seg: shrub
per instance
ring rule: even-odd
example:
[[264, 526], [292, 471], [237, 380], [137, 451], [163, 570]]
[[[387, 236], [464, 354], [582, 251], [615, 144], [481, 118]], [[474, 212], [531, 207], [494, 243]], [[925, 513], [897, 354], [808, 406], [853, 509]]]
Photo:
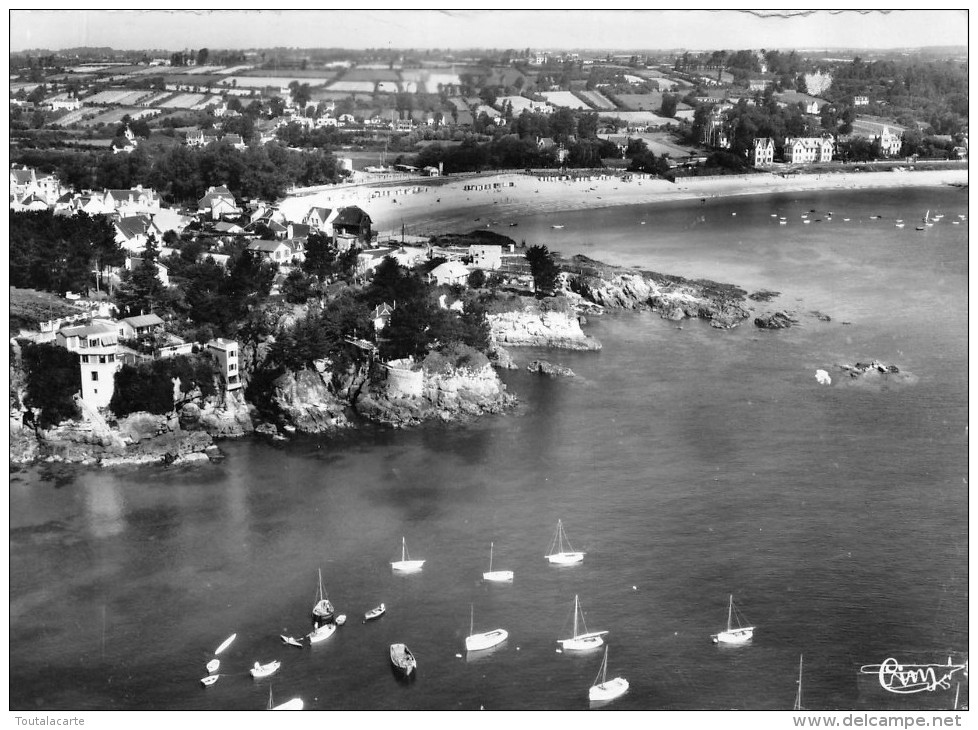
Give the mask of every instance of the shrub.
[[217, 393], [215, 382], [216, 369], [213, 361], [208, 357], [177, 356], [133, 365], [123, 365], [115, 376], [115, 388], [109, 409], [120, 418], [134, 412], [143, 411], [159, 415], [171, 412], [175, 407], [173, 378], [180, 378], [180, 392], [184, 395], [199, 387], [203, 398]]

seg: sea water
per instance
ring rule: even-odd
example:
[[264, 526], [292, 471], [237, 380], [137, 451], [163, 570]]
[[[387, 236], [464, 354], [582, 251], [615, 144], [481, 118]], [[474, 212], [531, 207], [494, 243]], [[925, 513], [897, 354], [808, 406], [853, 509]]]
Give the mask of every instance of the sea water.
[[[258, 710], [296, 696], [320, 710], [439, 709], [583, 710], [603, 653], [558, 653], [556, 640], [571, 635], [575, 594], [579, 596], [588, 630], [608, 630], [609, 676], [625, 676], [632, 688], [608, 710], [791, 709], [800, 655], [804, 654], [804, 706], [809, 709], [951, 709], [957, 683], [967, 704], [967, 681], [959, 671], [948, 686], [904, 696], [882, 689], [877, 677], [859, 670], [890, 659], [963, 663], [968, 645], [968, 483], [967, 222], [951, 225], [967, 207], [966, 191], [943, 189], [784, 195], [584, 211], [519, 218], [519, 237], [561, 252], [781, 293], [757, 311], [789, 310], [799, 323], [788, 330], [716, 329], [699, 320], [667, 321], [650, 312], [620, 312], [591, 317], [585, 329], [605, 345], [600, 352], [513, 350], [519, 363], [542, 357], [572, 368], [575, 378], [549, 379], [520, 370], [500, 374], [519, 407], [475, 422], [400, 430], [371, 427], [333, 437], [221, 442], [224, 461], [195, 467], [104, 470], [47, 465], [13, 469], [10, 484], [10, 708], [16, 710]], [[350, 619], [326, 642], [296, 650], [279, 639], [309, 632], [320, 568], [331, 602]], [[751, 644], [726, 649], [709, 641], [726, 623], [729, 596], [757, 630]], [[544, 559], [559, 518], [584, 564], [557, 568]], [[389, 666], [388, 645], [404, 641], [419, 659], [416, 680], [400, 683]], [[510, 639], [493, 651], [466, 656], [463, 639], [473, 630], [507, 629]], [[899, 377], [852, 379], [838, 365], [876, 359], [899, 366]], [[220, 680], [208, 689], [198, 684], [215, 649], [232, 632], [238, 637], [221, 656]], [[424, 570], [404, 577], [391, 572], [403, 539]], [[494, 569], [515, 571], [512, 584], [484, 584], [492, 541]], [[248, 668], [277, 658], [283, 667], [269, 679], [252, 680]], [[914, 228], [926, 209], [946, 215], [934, 228]], [[363, 624], [363, 613], [384, 601], [385, 617]], [[831, 374], [830, 386], [815, 379], [819, 368]]]

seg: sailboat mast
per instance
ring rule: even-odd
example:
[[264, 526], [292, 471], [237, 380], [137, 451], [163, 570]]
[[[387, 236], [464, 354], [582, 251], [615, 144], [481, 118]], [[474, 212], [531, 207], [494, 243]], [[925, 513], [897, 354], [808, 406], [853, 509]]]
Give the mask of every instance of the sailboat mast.
[[579, 603], [579, 599], [577, 595], [575, 595], [574, 625], [573, 634], [575, 638], [578, 636], [578, 623]]
[[802, 710], [802, 677], [803, 655], [800, 655], [799, 670], [798, 686], [794, 708], [796, 710]]
[[402, 561], [406, 560], [406, 538], [402, 536]]
[[601, 675], [601, 684], [604, 684], [606, 681], [607, 663], [608, 653], [608, 647], [606, 646], [602, 664]]
[[730, 596], [728, 612], [728, 618], [727, 631], [729, 632], [732, 627], [732, 593]]
[[470, 605], [470, 637], [474, 632], [474, 605]]
[[493, 543], [491, 542], [490, 555], [490, 559], [489, 570], [491, 573], [492, 569], [493, 551]]

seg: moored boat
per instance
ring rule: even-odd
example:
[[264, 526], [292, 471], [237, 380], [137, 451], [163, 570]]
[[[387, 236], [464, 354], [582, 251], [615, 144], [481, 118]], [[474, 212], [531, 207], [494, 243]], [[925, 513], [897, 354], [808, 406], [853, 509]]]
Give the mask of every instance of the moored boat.
[[324, 623], [315, 628], [307, 635], [311, 644], [318, 643], [332, 636], [336, 629], [336, 624], [331, 622], [327, 623]]
[[212, 674], [205, 677], [200, 680], [200, 681], [203, 686], [210, 686], [217, 682], [221, 675], [219, 674]]
[[[742, 644], [748, 642], [753, 638], [754, 626], [742, 625], [740, 612], [736, 610], [731, 594], [729, 602], [727, 627], [726, 630], [710, 636], [714, 643], [723, 644]], [[733, 626], [734, 621], [737, 621], [737, 626]]]
[[332, 619], [334, 614], [334, 608], [329, 600], [324, 588], [322, 577], [321, 568], [319, 574], [318, 598], [314, 606], [312, 612], [315, 617], [321, 621], [328, 621]]
[[228, 648], [233, 641], [234, 641], [236, 637], [236, 633], [232, 633], [215, 651], [215, 655], [221, 654], [224, 650]]
[[404, 643], [394, 643], [390, 645], [389, 652], [391, 662], [394, 668], [406, 677], [411, 676], [417, 667], [417, 662], [416, 658], [409, 648]]
[[281, 635], [280, 637], [284, 643], [293, 646], [301, 648], [303, 646], [301, 638], [297, 639], [293, 637], [289, 636]]
[[210, 674], [212, 674], [218, 670], [220, 666], [220, 660], [215, 658], [209, 661], [206, 666], [207, 672]]
[[545, 556], [549, 562], [556, 564], [572, 564], [582, 562], [584, 558], [585, 553], [573, 550], [565, 535], [561, 520], [558, 520], [557, 528], [548, 554]]
[[604, 703], [609, 702], [620, 697], [627, 692], [629, 685], [628, 681], [622, 677], [615, 677], [608, 681], [607, 676], [608, 647], [606, 647], [601, 667], [589, 691], [589, 699], [591, 703]]
[[490, 554], [489, 571], [483, 573], [483, 579], [492, 582], [508, 582], [512, 581], [514, 576], [513, 571], [509, 570], [499, 570], [493, 571], [492, 567], [493, 555], [493, 549], [494, 545], [491, 541], [490, 550]]
[[381, 603], [380, 605], [364, 613], [364, 622], [368, 621], [378, 619], [386, 613], [386, 607], [384, 603]]
[[255, 678], [262, 678], [270, 675], [277, 671], [281, 665], [281, 661], [275, 660], [263, 665], [256, 661], [254, 665], [250, 670], [251, 675]]
[[400, 561], [391, 562], [392, 570], [405, 573], [421, 571], [426, 560], [420, 559], [411, 560], [406, 547], [406, 539], [402, 536], [402, 556]]
[[466, 651], [480, 651], [492, 648], [500, 644], [508, 638], [508, 633], [506, 630], [499, 628], [480, 633], [474, 633], [474, 608], [472, 606], [470, 622], [470, 635], [465, 638]]
[[[570, 651], [586, 651], [598, 648], [604, 644], [604, 636], [610, 632], [600, 631], [588, 632], [584, 620], [583, 611], [580, 606], [579, 597], [575, 595], [573, 634], [571, 638], [556, 640], [563, 650]], [[583, 632], [579, 632], [579, 624], [584, 628]]]

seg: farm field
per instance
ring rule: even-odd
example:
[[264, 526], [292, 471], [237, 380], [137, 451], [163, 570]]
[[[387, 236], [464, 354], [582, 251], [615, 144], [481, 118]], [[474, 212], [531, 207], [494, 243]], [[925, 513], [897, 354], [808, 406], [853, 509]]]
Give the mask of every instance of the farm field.
[[545, 97], [549, 103], [557, 107], [563, 107], [573, 109], [586, 109], [589, 107], [570, 91], [550, 91], [548, 92], [541, 92], [541, 95]]
[[616, 109], [615, 105], [598, 91], [594, 90], [581, 90], [574, 93], [594, 108], [601, 110], [605, 110]]
[[647, 93], [645, 94], [617, 94], [616, 98], [623, 108], [630, 111], [654, 111], [661, 108], [663, 93]]
[[229, 85], [235, 82], [238, 87], [261, 88], [267, 87], [286, 88], [293, 80], [302, 83], [307, 83], [311, 86], [322, 86], [328, 84], [332, 77], [325, 77], [321, 75], [314, 77], [288, 76], [260, 76], [236, 75], [231, 77], [223, 77], [218, 81], [223, 85]]

